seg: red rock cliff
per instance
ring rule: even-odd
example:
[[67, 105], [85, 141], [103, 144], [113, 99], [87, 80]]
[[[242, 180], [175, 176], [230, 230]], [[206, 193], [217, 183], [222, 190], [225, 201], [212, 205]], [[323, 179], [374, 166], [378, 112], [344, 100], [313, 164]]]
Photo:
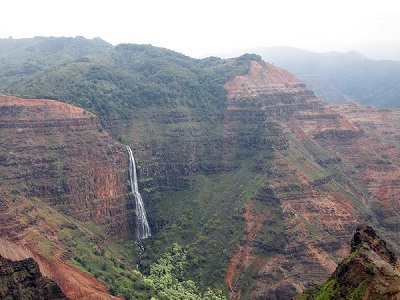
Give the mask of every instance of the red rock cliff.
[[[224, 128], [226, 148], [225, 152], [225, 162], [228, 166], [235, 156], [231, 146], [239, 143], [247, 134], [242, 134], [247, 123], [256, 116], [263, 116], [257, 124], [271, 123], [265, 127], [263, 147], [269, 147], [274, 150], [274, 157], [267, 186], [247, 206], [245, 216], [246, 224], [241, 238], [231, 259], [226, 279], [231, 299], [288, 299], [308, 286], [316, 284], [335, 270], [337, 264], [347, 253], [347, 244], [352, 232], [360, 220], [378, 222], [387, 230], [388, 242], [398, 247], [400, 242], [396, 236], [400, 218], [398, 214], [399, 200], [398, 196], [399, 168], [399, 144], [397, 135], [398, 113], [377, 111], [365, 108], [346, 106], [329, 106], [322, 103], [302, 84], [291, 74], [271, 65], [253, 62], [250, 73], [236, 77], [225, 85], [228, 90], [228, 105], [225, 115]], [[275, 138], [271, 132], [271, 124], [275, 124]], [[277, 203], [273, 207], [268, 203]], [[251, 276], [252, 280], [243, 280]]]
[[123, 146], [113, 141], [107, 132], [103, 131], [97, 117], [92, 114], [74, 106], [50, 100], [31, 100], [5, 96], [0, 96], [0, 128], [1, 134], [0, 143], [2, 176], [2, 184], [11, 186], [18, 192], [30, 197], [37, 197], [83, 221], [90, 220], [97, 224], [106, 225], [110, 233], [124, 236], [127, 232], [125, 210], [125, 200], [127, 175], [126, 171], [127, 155]]
[[51, 100], [33, 100], [4, 96], [0, 96], [0, 175], [1, 179], [0, 192], [0, 254], [8, 258], [17, 259], [32, 257], [37, 261], [43, 274], [56, 281], [70, 299], [117, 299], [108, 293], [105, 284], [63, 261], [69, 257], [61, 242], [59, 231], [70, 216], [85, 222], [90, 221], [102, 226], [110, 239], [120, 238], [128, 236], [128, 224], [126, 208], [127, 168], [128, 157], [124, 146], [115, 142], [101, 126], [96, 116], [77, 107]]

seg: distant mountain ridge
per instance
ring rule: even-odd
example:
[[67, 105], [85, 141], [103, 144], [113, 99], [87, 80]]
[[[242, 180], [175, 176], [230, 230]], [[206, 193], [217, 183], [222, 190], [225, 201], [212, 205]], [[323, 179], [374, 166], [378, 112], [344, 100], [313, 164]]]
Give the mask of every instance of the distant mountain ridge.
[[322, 53], [317, 53], [290, 47], [269, 47], [265, 48], [254, 48], [247, 50], [261, 55], [263, 59], [287, 70], [293, 73], [311, 89], [315, 92], [316, 96], [325, 102], [330, 103], [344, 103], [348, 101], [354, 101], [361, 104], [371, 105], [383, 108], [396, 107], [400, 107], [400, 61], [379, 60], [372, 60], [361, 54], [353, 51], [345, 53], [332, 52]]
[[32, 98], [53, 99], [74, 104], [102, 116], [109, 115], [127, 116], [134, 109], [140, 107], [158, 106], [171, 107], [183, 105], [193, 107], [223, 107], [226, 94], [223, 84], [236, 75], [243, 74], [249, 70], [249, 62], [253, 60], [260, 61], [262, 57], [252, 54], [244, 54], [237, 58], [223, 60], [216, 57], [201, 59], [195, 59], [167, 49], [154, 47], [149, 45], [121, 44], [115, 47], [99, 39], [87, 40], [80, 37], [74, 38], [39, 38], [23, 40], [0, 40], [0, 48], [5, 43], [7, 51], [0, 52], [0, 93]]
[[316, 94], [320, 99], [328, 103], [337, 102], [337, 98], [333, 97], [331, 93], [326, 93], [324, 86], [319, 83], [320, 81], [333, 87], [348, 100], [352, 100], [361, 104], [371, 105], [379, 107], [400, 107], [400, 62], [396, 61], [382, 61], [372, 60], [356, 52], [341, 53], [333, 52], [319, 54], [295, 49], [281, 47], [283, 48], [267, 48], [264, 52], [260, 53], [265, 60], [272, 62], [292, 72], [308, 85]]

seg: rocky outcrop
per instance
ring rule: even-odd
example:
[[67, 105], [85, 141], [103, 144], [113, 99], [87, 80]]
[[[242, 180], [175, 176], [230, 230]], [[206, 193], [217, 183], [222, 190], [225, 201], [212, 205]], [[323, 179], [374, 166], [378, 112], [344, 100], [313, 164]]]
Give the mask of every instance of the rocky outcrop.
[[55, 282], [43, 276], [40, 271], [37, 263], [31, 258], [19, 261], [13, 261], [0, 256], [0, 299], [21, 300], [35, 299], [46, 300], [66, 300], [68, 299]]
[[361, 299], [365, 300], [384, 299], [400, 299], [400, 265], [398, 260], [394, 253], [388, 249], [385, 241], [378, 237], [372, 227], [364, 225], [357, 228], [351, 243], [351, 254], [341, 262], [327, 282], [308, 291], [298, 299], [308, 300], [325, 298], [328, 299]]

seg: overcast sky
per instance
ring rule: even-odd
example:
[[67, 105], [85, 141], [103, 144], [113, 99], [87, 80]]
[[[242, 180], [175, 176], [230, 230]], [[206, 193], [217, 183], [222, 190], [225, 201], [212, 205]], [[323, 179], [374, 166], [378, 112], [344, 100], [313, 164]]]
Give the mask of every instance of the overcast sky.
[[228, 1], [224, 0], [105, 0], [0, 0], [0, 38], [21, 38], [39, 36], [83, 36], [87, 38], [99, 37], [113, 44], [126, 43], [149, 44], [174, 50], [193, 57], [198, 57], [254, 47], [275, 46], [290, 46], [318, 52], [359, 50], [361, 44], [383, 42], [387, 51], [387, 47], [400, 41], [400, 2], [396, 0], [336, 0], [332, 1], [316, 0], [232, 0]]

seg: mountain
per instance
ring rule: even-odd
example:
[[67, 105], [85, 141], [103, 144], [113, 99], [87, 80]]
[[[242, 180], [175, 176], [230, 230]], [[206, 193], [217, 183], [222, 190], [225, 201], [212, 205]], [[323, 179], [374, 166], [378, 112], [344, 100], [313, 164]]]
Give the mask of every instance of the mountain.
[[86, 39], [82, 37], [70, 38], [42, 37], [24, 39], [0, 39], [0, 63], [2, 67], [0, 72], [1, 84], [14, 84], [22, 77], [28, 78], [46, 70], [75, 60], [84, 57], [104, 52], [112, 48], [112, 45], [98, 38], [91, 40]]
[[[78, 105], [83, 108], [96, 113], [100, 116], [127, 116], [134, 109], [152, 106], [165, 107], [184, 106], [201, 108], [207, 106], [218, 107], [223, 106], [226, 93], [222, 85], [233, 76], [247, 72], [250, 60], [261, 60], [260, 56], [247, 54], [236, 59], [224, 60], [214, 57], [200, 60], [191, 58], [167, 49], [153, 47], [149, 45], [143, 45], [123, 44], [110, 48], [102, 43], [100, 48], [97, 40], [86, 40], [87, 51], [75, 53], [75, 47], [70, 47], [81, 40], [78, 37], [78, 41], [67, 39], [64, 44], [60, 41], [60, 49], [49, 54], [45, 51], [38, 49], [39, 56], [29, 56], [31, 61], [43, 65], [40, 53], [44, 51], [45, 61], [49, 60], [49, 64], [24, 74], [25, 54], [17, 57], [11, 50], [4, 54], [1, 66], [5, 71], [0, 76], [0, 93], [39, 98], [53, 99]], [[54, 41], [50, 38], [45, 40], [48, 48], [52, 49]], [[72, 52], [71, 56], [63, 54]], [[35, 45], [36, 40], [30, 41]]]
[[335, 52], [321, 53], [316, 53], [289, 47], [273, 47], [269, 48], [265, 48], [251, 49], [256, 53], [260, 54], [264, 60], [268, 61], [288, 70], [300, 78], [311, 89], [315, 92], [318, 98], [328, 103], [344, 103], [348, 101], [354, 101], [361, 104], [372, 105], [384, 108], [395, 107], [399, 107], [400, 103], [399, 93], [400, 89], [400, 62], [396, 61], [382, 60], [372, 60], [356, 52], [340, 53]]
[[[0, 186], [2, 206], [0, 232], [0, 255], [18, 260], [31, 254], [37, 260], [44, 274], [59, 283], [66, 295], [72, 299], [104, 298], [121, 295], [128, 299], [148, 299], [165, 296], [163, 288], [203, 296], [219, 289], [230, 299], [288, 299], [328, 278], [348, 252], [348, 242], [359, 222], [367, 222], [379, 231], [395, 253], [399, 252], [399, 205], [400, 179], [399, 109], [381, 109], [352, 103], [343, 105], [323, 103], [294, 75], [262, 60], [258, 55], [248, 54], [232, 59], [208, 58], [199, 60], [165, 49], [144, 45], [120, 45], [97, 53], [66, 61], [29, 75], [11, 79], [1, 76], [0, 91], [40, 99], [26, 99], [8, 96], [1, 96], [0, 148], [2, 182]], [[131, 147], [137, 163], [139, 185], [152, 233], [151, 239], [141, 241], [145, 251], [136, 270], [138, 249], [134, 244], [134, 209], [128, 183], [128, 153], [122, 143]], [[169, 278], [168, 286], [161, 283]]]
[[351, 252], [349, 256], [342, 261], [331, 276], [328, 281], [308, 291], [296, 300], [317, 299], [399, 299], [400, 295], [400, 265], [398, 260], [394, 253], [388, 249], [385, 241], [378, 237], [372, 227], [366, 225], [357, 228], [351, 243]]

